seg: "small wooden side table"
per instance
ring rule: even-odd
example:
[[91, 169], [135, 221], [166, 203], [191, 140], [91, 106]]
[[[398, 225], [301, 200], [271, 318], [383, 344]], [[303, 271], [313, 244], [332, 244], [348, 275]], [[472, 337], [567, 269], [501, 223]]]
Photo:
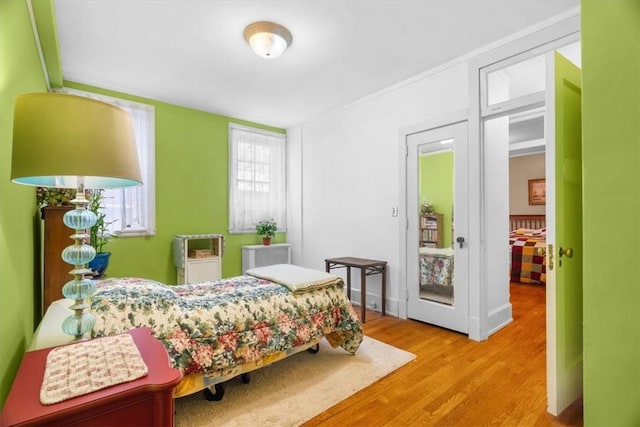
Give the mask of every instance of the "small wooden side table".
[[180, 371], [170, 367], [168, 355], [164, 346], [152, 336], [149, 328], [139, 328], [128, 332], [133, 338], [148, 369], [148, 374], [140, 379], [120, 384], [50, 405], [41, 405], [40, 400], [40, 390], [44, 374], [47, 355], [54, 347], [26, 352], [6, 401], [0, 420], [0, 426], [152, 426], [174, 426], [174, 390], [182, 378]]
[[330, 272], [331, 269], [340, 268], [347, 268], [347, 290], [349, 298], [351, 298], [351, 267], [359, 268], [361, 273], [361, 321], [365, 324], [366, 300], [366, 277], [371, 275], [382, 274], [381, 305], [381, 314], [385, 316], [386, 296], [386, 276], [387, 262], [383, 261], [352, 257], [340, 257], [338, 258], [331, 258], [325, 259], [326, 268], [326, 272]]

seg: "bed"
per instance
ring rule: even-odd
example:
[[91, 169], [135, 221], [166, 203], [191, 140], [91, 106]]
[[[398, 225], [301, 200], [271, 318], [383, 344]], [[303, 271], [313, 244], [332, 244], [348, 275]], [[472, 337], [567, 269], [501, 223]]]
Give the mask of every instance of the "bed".
[[544, 215], [510, 215], [510, 222], [509, 244], [510, 248], [510, 280], [514, 282], [530, 284], [539, 284], [544, 285], [546, 282], [546, 224]]
[[450, 299], [453, 295], [454, 252], [453, 248], [442, 248], [420, 247], [419, 252], [420, 286], [421, 292], [421, 297], [427, 295], [435, 295]]
[[[247, 373], [302, 351], [311, 350], [324, 338], [334, 347], [339, 347], [354, 355], [364, 337], [360, 322], [343, 290], [344, 284], [341, 278], [324, 272], [288, 265], [261, 267], [248, 271], [248, 275], [188, 285], [169, 286], [153, 280], [138, 278], [111, 278], [99, 281], [91, 305], [95, 320], [92, 337], [118, 334], [137, 327], [151, 327], [154, 335], [166, 348], [173, 366], [182, 372], [183, 378], [176, 390], [175, 398], [203, 390], [210, 400], [219, 400], [224, 392], [220, 384], [239, 375], [247, 382]], [[60, 329], [61, 321], [72, 312], [67, 308], [72, 300], [58, 300], [49, 308], [36, 332], [32, 349], [61, 344], [70, 340]]]

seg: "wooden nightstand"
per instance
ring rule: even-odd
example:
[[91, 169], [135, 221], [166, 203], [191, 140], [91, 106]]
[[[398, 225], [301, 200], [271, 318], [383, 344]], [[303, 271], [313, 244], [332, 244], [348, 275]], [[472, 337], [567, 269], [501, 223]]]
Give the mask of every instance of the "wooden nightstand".
[[133, 338], [148, 369], [148, 375], [137, 380], [121, 384], [51, 405], [41, 405], [39, 396], [44, 373], [47, 355], [53, 348], [26, 352], [23, 359], [5, 404], [0, 420], [1, 426], [133, 426], [174, 426], [174, 390], [181, 379], [181, 371], [171, 368], [166, 350], [159, 341], [154, 338], [149, 328], [139, 328], [128, 332]]

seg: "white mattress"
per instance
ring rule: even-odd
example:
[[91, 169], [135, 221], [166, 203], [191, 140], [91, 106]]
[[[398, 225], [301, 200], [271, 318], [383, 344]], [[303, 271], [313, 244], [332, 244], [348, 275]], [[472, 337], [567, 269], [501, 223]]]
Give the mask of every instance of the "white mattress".
[[74, 337], [64, 333], [62, 329], [62, 324], [64, 320], [71, 315], [73, 315], [73, 311], [68, 308], [75, 303], [73, 299], [60, 299], [51, 303], [34, 334], [29, 350], [34, 350], [44, 348], [57, 346], [69, 343], [73, 341]]

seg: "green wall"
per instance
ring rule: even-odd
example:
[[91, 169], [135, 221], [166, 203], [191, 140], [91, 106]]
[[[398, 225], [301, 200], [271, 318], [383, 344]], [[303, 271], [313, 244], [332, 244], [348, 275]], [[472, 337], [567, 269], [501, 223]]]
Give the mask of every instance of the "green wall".
[[583, 89], [584, 285], [583, 293], [584, 333], [584, 416], [585, 426], [640, 426], [640, 267], [639, 230], [637, 226], [640, 216], [640, 0], [601, 1], [597, 0], [583, 0], [581, 4]]
[[11, 141], [13, 121], [13, 104], [16, 96], [23, 93], [47, 91], [44, 76], [37, 53], [25, 0], [1, 0], [0, 5], [0, 166], [0, 193], [2, 197], [0, 212], [0, 344], [0, 406], [3, 406], [17, 369], [34, 330], [36, 311], [34, 307], [39, 287], [35, 282], [38, 275], [34, 269], [34, 254], [36, 247], [34, 240], [34, 220], [37, 210], [34, 203], [35, 193], [33, 188], [10, 183]]
[[[640, 24], [640, 2], [633, 0], [602, 1], [582, 0], [583, 79], [584, 251], [584, 398], [585, 426], [640, 425], [640, 251], [636, 243], [640, 233], [635, 225], [640, 217]], [[226, 118], [154, 102], [156, 106], [157, 146], [157, 236], [145, 239], [120, 239], [112, 244], [114, 255], [113, 275], [141, 275], [167, 281], [175, 279], [171, 265], [170, 240], [175, 233], [224, 232], [226, 228]], [[0, 0], [0, 165], [0, 190], [4, 205], [0, 210], [0, 377], [0, 407], [4, 402], [34, 327], [36, 290], [33, 223], [36, 213], [33, 189], [9, 183], [9, 169], [14, 97], [22, 93], [46, 90], [24, 0]], [[257, 243], [255, 235], [230, 236], [223, 264], [225, 277], [239, 274], [240, 246], [245, 243]]]
[[[108, 248], [112, 253], [108, 274], [112, 277], [136, 276], [149, 278], [170, 284], [176, 284], [176, 270], [173, 263], [171, 241], [176, 234], [218, 233], [225, 235], [225, 250], [222, 262], [222, 277], [241, 275], [241, 245], [261, 243], [257, 235], [251, 234], [227, 234], [228, 222], [228, 124], [232, 122], [280, 132], [284, 130], [128, 95], [64, 81], [65, 86], [149, 104], [155, 106], [156, 168], [156, 235], [148, 238], [120, 238], [110, 241]], [[285, 234], [277, 234], [274, 244], [285, 241]]]
[[[226, 247], [222, 263], [224, 277], [239, 275], [241, 271], [241, 245], [258, 244], [260, 239], [255, 234], [227, 235], [228, 204], [227, 163], [229, 121], [280, 132], [284, 130], [167, 104], [65, 82], [66, 86], [81, 89], [91, 89], [96, 92], [155, 105], [156, 143], [156, 236], [144, 238], [119, 238], [108, 245], [113, 254], [109, 270], [109, 276], [136, 276], [150, 278], [172, 284], [177, 280], [171, 253], [171, 241], [175, 234], [220, 233], [226, 236]], [[38, 219], [34, 189], [10, 183], [11, 145], [14, 100], [17, 95], [28, 92], [42, 92], [47, 90], [43, 72], [38, 55], [25, 0], [0, 0], [0, 165], [0, 188], [4, 205], [0, 212], [0, 343], [0, 407], [3, 406], [17, 369], [41, 314], [35, 307], [40, 298], [39, 270], [36, 259], [38, 248], [35, 229]], [[33, 0], [48, 69], [52, 76], [52, 87], [60, 86], [60, 70], [52, 8], [49, 0]], [[285, 234], [277, 234], [275, 243], [285, 241]]]
[[453, 207], [454, 184], [453, 167], [453, 151], [445, 152], [420, 156], [419, 165], [419, 186], [420, 201], [429, 200], [433, 202], [435, 212], [443, 214], [443, 241], [444, 247], [450, 247], [452, 242], [451, 237], [451, 226]]

